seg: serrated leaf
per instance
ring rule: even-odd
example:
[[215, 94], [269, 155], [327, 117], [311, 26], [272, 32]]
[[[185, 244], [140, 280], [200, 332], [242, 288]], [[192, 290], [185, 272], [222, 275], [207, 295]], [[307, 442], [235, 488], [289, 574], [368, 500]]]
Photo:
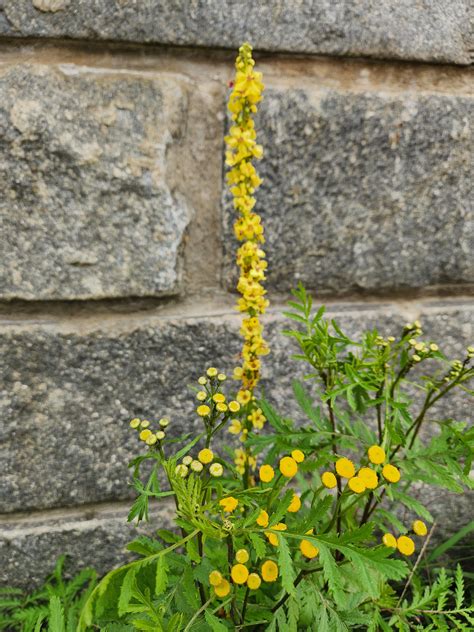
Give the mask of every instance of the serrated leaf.
[[266, 554], [266, 545], [264, 539], [260, 535], [256, 533], [250, 532], [248, 535], [256, 554], [257, 559], [263, 559]]
[[168, 573], [169, 569], [167, 557], [164, 555], [160, 557], [159, 556], [156, 568], [155, 595], [159, 595], [166, 591], [168, 583]]
[[286, 539], [282, 532], [277, 536], [279, 541], [278, 552], [278, 562], [282, 585], [288, 594], [293, 595], [295, 594], [294, 582], [296, 575], [290, 550]]
[[65, 632], [64, 613], [60, 598], [56, 594], [50, 598], [49, 605], [49, 632]]
[[135, 584], [136, 571], [133, 567], [127, 571], [124, 577], [121, 587], [119, 598], [117, 606], [119, 616], [122, 616], [128, 612], [129, 612], [129, 606]]
[[213, 614], [208, 609], [204, 613], [206, 621], [210, 627], [213, 632], [228, 632], [228, 628]]

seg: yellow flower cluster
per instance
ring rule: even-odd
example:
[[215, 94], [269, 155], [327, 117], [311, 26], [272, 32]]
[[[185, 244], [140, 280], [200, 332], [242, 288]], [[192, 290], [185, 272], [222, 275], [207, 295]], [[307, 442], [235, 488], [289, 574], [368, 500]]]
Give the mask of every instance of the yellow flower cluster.
[[212, 476], [217, 478], [222, 476], [224, 472], [224, 469], [222, 464], [218, 462], [213, 462], [215, 457], [213, 452], [210, 448], [205, 448], [200, 450], [196, 459], [189, 455], [184, 456], [179, 464], [175, 467], [175, 473], [179, 476], [185, 478], [190, 471], [199, 474], [204, 471], [204, 466], [209, 464], [209, 474]]
[[[392, 533], [385, 533], [383, 536], [382, 541], [384, 545], [391, 548], [395, 548], [404, 555], [409, 556], [413, 554], [415, 550], [415, 544], [412, 538], [403, 534], [397, 538]], [[428, 531], [425, 523], [417, 518], [412, 525], [412, 533], [422, 537], [426, 536]]]
[[[335, 469], [338, 476], [342, 479], [348, 479], [347, 488], [351, 491], [357, 494], [361, 494], [368, 490], [375, 490], [380, 484], [379, 477], [376, 471], [370, 467], [364, 466], [357, 471], [352, 461], [345, 457], [340, 457], [335, 464]], [[380, 465], [384, 463], [386, 459], [386, 455], [385, 450], [380, 446], [374, 445], [369, 447], [368, 452], [368, 459], [371, 464], [376, 465]], [[381, 470], [382, 477], [389, 483], [396, 483], [400, 480], [401, 476], [399, 469], [392, 464], [386, 463]], [[323, 485], [327, 488], [332, 489], [337, 486], [337, 480], [336, 476], [333, 472], [327, 471], [322, 474], [321, 479]]]
[[244, 390], [253, 390], [258, 382], [260, 373], [260, 356], [268, 353], [268, 347], [262, 336], [262, 326], [258, 318], [259, 314], [263, 314], [268, 305], [263, 284], [267, 265], [264, 252], [260, 246], [264, 241], [263, 229], [260, 216], [253, 211], [256, 201], [253, 193], [262, 183], [252, 162], [253, 158], [260, 159], [263, 154], [262, 147], [256, 143], [256, 132], [252, 118], [262, 97], [263, 86], [261, 73], [255, 71], [252, 55], [252, 47], [246, 43], [240, 47], [236, 63], [236, 74], [228, 106], [232, 116], [233, 123], [225, 140], [227, 146], [226, 163], [230, 168], [227, 179], [233, 198], [234, 208], [239, 214], [234, 226], [235, 234], [238, 240], [243, 242], [237, 253], [237, 261], [240, 271], [240, 276], [237, 288], [241, 296], [238, 302], [238, 310], [249, 315], [243, 320], [241, 332], [245, 340], [242, 353], [243, 363], [235, 376], [242, 380]]
[[[246, 549], [239, 549], [235, 555], [236, 562], [231, 568], [230, 574], [233, 583], [238, 586], [246, 584], [249, 590], [256, 590], [260, 587], [262, 580], [266, 582], [274, 582], [278, 577], [279, 572], [277, 564], [271, 560], [266, 560], [261, 566], [260, 571], [260, 575], [256, 572], [250, 572], [246, 565], [250, 559], [250, 555]], [[213, 570], [209, 575], [209, 584], [213, 587], [215, 595], [221, 598], [225, 597], [230, 593], [231, 587], [230, 582], [217, 570]]]
[[167, 418], [160, 419], [158, 423], [158, 427], [155, 431], [150, 428], [151, 424], [150, 420], [141, 420], [138, 418], [134, 418], [129, 422], [130, 427], [138, 432], [139, 432], [139, 439], [145, 443], [150, 447], [157, 445], [159, 446], [166, 437], [164, 430], [170, 423]]

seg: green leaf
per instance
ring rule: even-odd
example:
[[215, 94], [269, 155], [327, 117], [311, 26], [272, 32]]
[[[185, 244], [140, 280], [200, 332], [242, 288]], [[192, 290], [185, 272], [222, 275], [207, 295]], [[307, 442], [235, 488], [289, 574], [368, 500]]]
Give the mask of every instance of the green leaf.
[[49, 605], [49, 632], [65, 632], [64, 613], [60, 598], [56, 594], [50, 598]]
[[130, 602], [135, 584], [136, 571], [134, 568], [130, 568], [125, 575], [121, 588], [118, 603], [118, 612], [119, 616], [123, 616], [125, 614], [129, 611], [128, 607]]
[[473, 520], [454, 534], [446, 541], [435, 548], [428, 557], [428, 561], [431, 562], [437, 559], [446, 552], [453, 547], [461, 540], [474, 530], [474, 521]]
[[164, 556], [159, 557], [156, 568], [156, 573], [155, 594], [158, 595], [162, 594], [166, 590], [168, 583], [168, 574], [169, 568], [168, 564], [167, 557], [163, 555]]
[[455, 580], [455, 591], [456, 605], [456, 609], [461, 609], [464, 601], [464, 584], [463, 571], [461, 566], [458, 562], [456, 569]]
[[294, 582], [296, 575], [293, 564], [293, 562], [288, 543], [282, 532], [278, 536], [279, 543], [278, 550], [278, 559], [279, 567], [283, 588], [291, 595], [295, 594]]
[[251, 541], [256, 554], [257, 559], [263, 559], [266, 555], [266, 545], [264, 540], [259, 534], [252, 532], [248, 534]]
[[205, 618], [207, 623], [210, 627], [213, 632], [228, 632], [228, 628], [213, 614], [209, 610], [205, 610]]

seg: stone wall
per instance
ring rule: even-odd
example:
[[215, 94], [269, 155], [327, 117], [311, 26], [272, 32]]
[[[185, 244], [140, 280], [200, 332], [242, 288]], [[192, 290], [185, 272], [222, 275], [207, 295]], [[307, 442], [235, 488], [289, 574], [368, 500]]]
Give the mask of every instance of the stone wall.
[[[427, 334], [445, 341], [445, 352], [457, 354], [472, 342], [474, 263], [472, 247], [472, 139], [469, 128], [473, 112], [469, 0], [399, 0], [267, 0], [174, 0], [0, 0], [0, 466], [0, 583], [32, 584], [41, 580], [62, 551], [72, 554], [75, 566], [92, 563], [101, 571], [124, 558], [120, 548], [134, 533], [124, 518], [133, 495], [127, 483], [127, 460], [138, 449], [127, 427], [131, 416], [171, 415], [176, 431], [193, 428], [193, 396], [186, 388], [210, 362], [230, 371], [239, 348], [239, 318], [235, 313], [232, 218], [223, 184], [223, 136], [227, 123], [226, 102], [236, 49], [243, 40], [252, 41], [267, 88], [257, 123], [266, 152], [260, 169], [265, 180], [258, 197], [267, 232], [270, 267], [268, 285], [272, 306], [266, 322], [272, 351], [265, 364], [266, 393], [281, 406], [291, 409], [290, 342], [280, 334], [286, 323], [280, 313], [291, 288], [301, 279], [352, 334], [371, 324], [389, 333], [408, 320], [421, 319]], [[446, 532], [457, 529], [470, 510], [457, 502], [442, 523]], [[467, 401], [454, 397], [449, 411], [467, 420], [471, 414]], [[169, 521], [165, 508], [155, 516], [159, 524]], [[444, 512], [437, 496], [432, 503], [433, 512]]]

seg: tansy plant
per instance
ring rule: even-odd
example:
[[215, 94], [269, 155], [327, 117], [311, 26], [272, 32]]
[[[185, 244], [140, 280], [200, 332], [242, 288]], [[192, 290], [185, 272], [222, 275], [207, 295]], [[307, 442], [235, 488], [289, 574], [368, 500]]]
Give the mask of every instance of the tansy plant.
[[[161, 515], [166, 515], [172, 502], [176, 529], [157, 528], [152, 538], [142, 537], [128, 545], [141, 558], [110, 572], [94, 590], [82, 613], [80, 629], [116, 629], [163, 630], [168, 632], [246, 630], [420, 630], [471, 629], [472, 611], [466, 604], [462, 569], [454, 575], [427, 561], [433, 518], [423, 504], [420, 483], [459, 493], [469, 484], [473, 432], [463, 423], [435, 412], [437, 402], [452, 390], [468, 394], [467, 382], [473, 375], [474, 348], [468, 348], [465, 358], [449, 363], [437, 343], [425, 339], [418, 320], [386, 338], [371, 330], [358, 341], [345, 334], [336, 322], [325, 319], [323, 307], [313, 314], [310, 297], [300, 285], [287, 315], [298, 327], [285, 332], [301, 349], [295, 357], [306, 364], [306, 385], [294, 381], [298, 423], [277, 413], [257, 392], [261, 357], [268, 353], [260, 318], [268, 304], [263, 286], [266, 270], [263, 229], [255, 209], [255, 192], [261, 182], [253, 163], [262, 156], [252, 118], [262, 97], [262, 77], [255, 69], [249, 44], [240, 47], [229, 103], [232, 121], [227, 142], [228, 180], [236, 213], [235, 235], [241, 243], [237, 253], [243, 344], [240, 364], [233, 374], [239, 386], [232, 386], [221, 368], [208, 367], [197, 380], [195, 416], [203, 423], [199, 435], [176, 438], [167, 417], [157, 422], [135, 418], [130, 423], [145, 451], [132, 462], [137, 497], [128, 519], [148, 520], [150, 502], [167, 503]], [[142, 483], [141, 465], [149, 462], [152, 471]], [[432, 430], [422, 442], [424, 426]], [[235, 448], [224, 445], [226, 436]]]

